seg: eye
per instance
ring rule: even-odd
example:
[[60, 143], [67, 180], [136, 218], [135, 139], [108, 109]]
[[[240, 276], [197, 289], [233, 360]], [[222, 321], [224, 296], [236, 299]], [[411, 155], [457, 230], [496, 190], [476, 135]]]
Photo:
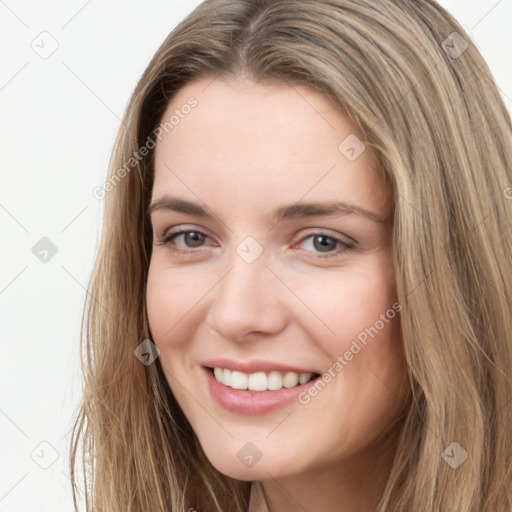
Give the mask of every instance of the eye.
[[[337, 256], [344, 252], [345, 252], [352, 248], [354, 244], [349, 242], [345, 242], [328, 234], [319, 232], [308, 235], [301, 240], [301, 244], [309, 240], [313, 242], [308, 244], [313, 251], [319, 253], [315, 257], [324, 259]], [[307, 251], [311, 253], [311, 250]]]
[[[311, 240], [309, 247], [306, 251], [316, 253], [315, 258], [325, 259], [334, 257], [354, 247], [354, 243], [344, 241], [325, 233], [320, 232], [310, 234], [302, 239], [299, 245]], [[160, 242], [168, 246], [170, 251], [174, 253], [188, 253], [199, 252], [194, 250], [202, 247], [204, 243], [209, 237], [205, 234], [196, 230], [182, 230], [170, 234], [163, 238]], [[183, 245], [175, 242], [181, 238]], [[185, 249], [178, 248], [178, 246], [183, 246], [184, 243]]]
[[192, 252], [190, 251], [176, 248], [176, 244], [174, 241], [180, 237], [183, 237], [183, 242], [185, 242], [185, 246], [191, 249], [201, 247], [204, 240], [209, 237], [203, 233], [199, 231], [189, 230], [183, 230], [173, 233], [169, 234], [168, 236], [163, 238], [162, 242], [166, 245], [168, 245], [171, 251], [176, 252]]

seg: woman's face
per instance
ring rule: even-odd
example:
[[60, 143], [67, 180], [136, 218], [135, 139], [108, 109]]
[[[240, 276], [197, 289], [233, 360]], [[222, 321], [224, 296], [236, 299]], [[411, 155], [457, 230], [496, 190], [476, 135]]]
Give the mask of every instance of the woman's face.
[[[212, 464], [222, 473], [241, 480], [261, 480], [350, 467], [357, 460], [375, 464], [383, 432], [396, 418], [409, 389], [402, 351], [391, 252], [391, 204], [371, 149], [350, 119], [326, 97], [305, 86], [262, 86], [249, 81], [226, 81], [210, 78], [187, 84], [170, 102], [162, 122], [171, 120], [156, 146], [154, 183], [151, 212], [154, 241], [147, 286], [147, 306], [152, 339], [160, 350], [160, 359], [167, 381]], [[317, 379], [300, 385], [311, 376]]]

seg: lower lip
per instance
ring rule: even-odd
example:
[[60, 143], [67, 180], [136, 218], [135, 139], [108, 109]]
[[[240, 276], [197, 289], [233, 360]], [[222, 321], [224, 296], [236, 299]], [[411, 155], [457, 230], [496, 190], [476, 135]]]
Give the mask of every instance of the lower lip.
[[263, 414], [277, 409], [283, 407], [297, 399], [298, 395], [315, 383], [318, 377], [304, 384], [290, 388], [283, 388], [279, 390], [256, 391], [242, 390], [234, 389], [219, 382], [210, 370], [205, 367], [202, 367], [206, 374], [207, 382], [210, 392], [216, 402], [228, 411], [240, 414], [251, 415]]

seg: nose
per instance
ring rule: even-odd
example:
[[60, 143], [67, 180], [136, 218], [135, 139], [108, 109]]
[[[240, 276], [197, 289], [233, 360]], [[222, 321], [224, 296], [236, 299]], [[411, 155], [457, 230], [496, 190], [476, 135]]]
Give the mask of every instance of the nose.
[[253, 339], [255, 335], [260, 336], [276, 335], [284, 329], [287, 321], [287, 314], [284, 301], [285, 288], [274, 272], [269, 269], [265, 251], [254, 261], [249, 263], [233, 250], [233, 254], [229, 261], [229, 271], [223, 273], [224, 277], [211, 292], [213, 298], [207, 316], [207, 324], [224, 339], [234, 341], [246, 341]]

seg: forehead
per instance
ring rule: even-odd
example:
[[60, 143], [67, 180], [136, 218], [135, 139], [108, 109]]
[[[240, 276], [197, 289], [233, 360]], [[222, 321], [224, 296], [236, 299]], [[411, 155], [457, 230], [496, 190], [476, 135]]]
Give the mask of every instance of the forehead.
[[[375, 157], [369, 146], [356, 142], [364, 140], [358, 128], [335, 102], [307, 86], [282, 84], [269, 86], [244, 80], [232, 81], [210, 78], [204, 78], [188, 84], [173, 97], [162, 119], [162, 124], [173, 118], [172, 126], [157, 143], [155, 158], [155, 177], [153, 199], [160, 193], [180, 193], [190, 199], [215, 196], [217, 201], [236, 199], [239, 204], [251, 205], [257, 197], [259, 209], [271, 208], [273, 204], [297, 201], [306, 196], [308, 200], [349, 200], [382, 213], [387, 209], [388, 200]], [[355, 144], [358, 152], [363, 150], [356, 159], [347, 157], [346, 146]]]

